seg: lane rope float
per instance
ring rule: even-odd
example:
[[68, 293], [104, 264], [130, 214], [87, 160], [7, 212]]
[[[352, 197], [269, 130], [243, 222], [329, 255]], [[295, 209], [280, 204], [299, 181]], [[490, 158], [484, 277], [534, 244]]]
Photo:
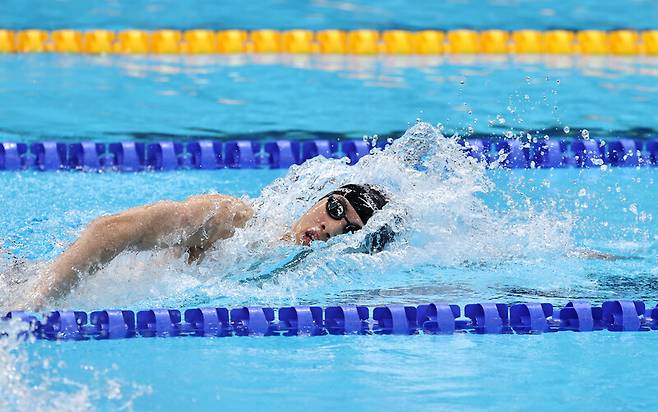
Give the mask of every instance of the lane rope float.
[[349, 305], [323, 307], [317, 306], [293, 306], [276, 309], [268, 307], [214, 308], [193, 308], [185, 310], [156, 308], [135, 312], [128, 310], [99, 310], [88, 313], [81, 311], [52, 311], [39, 318], [35, 315], [18, 311], [10, 312], [0, 320], [0, 336], [10, 334], [5, 326], [13, 320], [26, 323], [28, 327], [19, 333], [19, 337], [54, 340], [118, 339], [140, 337], [210, 336], [218, 337], [245, 336], [343, 335], [348, 334], [401, 335], [470, 333], [485, 334], [537, 334], [567, 331], [585, 332], [605, 330], [616, 332], [658, 331], [658, 306], [648, 309], [643, 301], [615, 300], [603, 302], [601, 306], [595, 306], [585, 301], [571, 301], [558, 310], [552, 304], [533, 302], [512, 304], [484, 302], [464, 305], [463, 310], [457, 305], [434, 302], [416, 306], [396, 304], [375, 307], [371, 309], [365, 306]]
[[151, 31], [134, 29], [120, 31], [100, 30], [85, 31], [68, 29], [49, 31], [37, 29], [14, 31], [0, 29], [0, 53], [45, 53], [126, 54], [215, 54], [240, 53], [341, 54], [372, 55], [379, 54], [400, 55], [415, 54], [428, 55], [451, 54], [571, 54], [594, 55], [658, 55], [658, 30], [614, 30], [610, 31], [598, 30], [573, 31], [569, 30], [528, 30], [508, 31], [495, 29], [478, 31], [463, 29], [445, 31], [437, 30], [408, 31], [402, 30], [322, 30], [318, 31], [302, 30], [223, 30], [219, 31], [194, 29], [184, 31], [163, 29]]

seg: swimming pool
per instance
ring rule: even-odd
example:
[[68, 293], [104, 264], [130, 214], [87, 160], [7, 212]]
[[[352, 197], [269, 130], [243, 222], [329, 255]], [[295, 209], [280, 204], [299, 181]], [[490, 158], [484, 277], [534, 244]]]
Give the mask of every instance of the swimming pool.
[[[128, 405], [137, 409], [173, 410], [183, 407], [242, 409], [247, 401], [252, 408], [300, 409], [319, 408], [346, 402], [353, 408], [400, 408], [526, 409], [528, 399], [548, 409], [583, 405], [573, 391], [585, 390], [592, 410], [611, 405], [622, 408], [652, 405], [650, 393], [628, 396], [639, 383], [636, 371], [653, 358], [650, 351], [637, 351], [654, 333], [617, 334], [610, 332], [580, 334], [563, 332], [538, 336], [503, 335], [403, 336], [334, 336], [298, 338], [131, 339], [121, 341], [37, 342], [2, 353], [23, 369], [19, 380], [9, 385], [18, 402], [32, 403], [35, 396], [43, 407], [55, 403], [76, 410], [92, 406], [106, 410]], [[655, 275], [656, 233], [653, 223], [656, 168], [638, 168], [528, 170], [520, 171], [496, 170], [483, 172], [501, 189], [481, 196], [494, 215], [483, 220], [493, 227], [440, 234], [443, 223], [407, 236], [404, 244], [378, 256], [343, 256], [332, 248], [315, 250], [316, 258], [283, 271], [277, 271], [289, 252], [261, 255], [261, 264], [231, 260], [230, 253], [197, 268], [143, 254], [120, 259], [59, 304], [89, 311], [103, 306], [123, 308], [314, 304], [323, 305], [356, 303], [366, 305], [444, 301], [461, 304], [490, 300], [506, 302], [549, 301], [560, 305], [572, 300], [643, 299], [650, 302], [658, 299], [652, 280]], [[261, 188], [286, 172], [273, 170], [222, 170], [124, 174], [18, 172], [2, 174], [3, 196], [22, 206], [4, 215], [2, 238], [13, 253], [29, 260], [52, 258], [94, 216], [162, 198], [179, 199], [198, 192], [219, 190], [234, 195], [258, 196]], [[583, 246], [625, 256], [631, 260], [603, 261], [564, 256], [570, 247]], [[474, 209], [457, 207], [466, 198], [462, 192], [443, 205], [448, 221], [473, 218]], [[486, 233], [499, 223], [511, 233]], [[352, 176], [359, 165], [335, 170]], [[614, 370], [620, 380], [610, 383], [609, 370]], [[619, 397], [610, 399], [611, 384]], [[536, 208], [531, 215], [525, 213], [529, 204]], [[509, 383], [500, 388], [500, 375]], [[519, 387], [525, 387], [524, 397], [518, 396]], [[463, 182], [477, 181], [477, 173]], [[330, 166], [317, 164], [306, 169]]]
[[[57, 303], [58, 307], [91, 310], [110, 307], [136, 310], [157, 307], [171, 308], [359, 304], [371, 307], [392, 304], [548, 301], [559, 306], [573, 300], [641, 299], [653, 306], [658, 300], [656, 285], [658, 244], [657, 167], [530, 170], [488, 169], [463, 157], [449, 139], [441, 139], [425, 173], [390, 156], [348, 167], [337, 160], [317, 159], [293, 170], [181, 170], [163, 173], [0, 172], [0, 246], [8, 252], [0, 258], [0, 291], [18, 292], [6, 282], [30, 279], [43, 263], [59, 254], [94, 217], [149, 202], [214, 191], [253, 198], [262, 208], [261, 226], [226, 244], [201, 265], [191, 267], [162, 253], [126, 254]], [[656, 139], [656, 58], [550, 56], [230, 56], [89, 56], [36, 54], [0, 56], [0, 97], [3, 101], [0, 140], [32, 143], [43, 140], [116, 142], [188, 141], [207, 138], [256, 140], [401, 136], [418, 118], [440, 124], [445, 136], [545, 138], [576, 139], [586, 130], [593, 139]], [[225, 409], [322, 410], [342, 407], [351, 410], [610, 410], [653, 409], [657, 400], [645, 383], [653, 378], [655, 332], [562, 333], [536, 335], [338, 336], [279, 338], [140, 338], [119, 340], [18, 343], [0, 338], [0, 409], [131, 410]], [[278, 233], [324, 190], [356, 178], [389, 186], [408, 215], [401, 238], [378, 255], [346, 253], [343, 245], [358, 244], [358, 235], [313, 247], [311, 254], [290, 265], [300, 249], [278, 243], [263, 245], [257, 239]], [[425, 28], [419, 9], [442, 16], [442, 28], [464, 27], [469, 15], [462, 3], [411, 8], [390, 4], [315, 2], [306, 9], [288, 7], [270, 27], [358, 27], [368, 22], [380, 28]], [[468, 27], [520, 27], [617, 28], [632, 20], [635, 28], [651, 28], [652, 6], [642, 1], [626, 15], [616, 5], [519, 3], [527, 18], [501, 19], [512, 3], [481, 4], [486, 16]], [[153, 19], [126, 12], [122, 1], [92, 11], [74, 0], [30, 16], [17, 2], [6, 9], [1, 26], [21, 29], [58, 16], [62, 26], [123, 28], [133, 26], [152, 28]], [[193, 27], [204, 24], [198, 12], [173, 17], [169, 2], [131, 4], [144, 9], [146, 16], [163, 15], [156, 26]], [[231, 5], [221, 27], [262, 27], [264, 22]], [[618, 260], [585, 259], [571, 253], [582, 247], [621, 256]], [[564, 23], [562, 6], [575, 13]]]

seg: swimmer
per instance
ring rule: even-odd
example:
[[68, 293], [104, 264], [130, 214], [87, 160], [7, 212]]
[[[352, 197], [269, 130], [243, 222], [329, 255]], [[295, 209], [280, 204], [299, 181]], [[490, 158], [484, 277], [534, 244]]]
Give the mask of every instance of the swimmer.
[[[231, 196], [210, 194], [193, 196], [183, 201], [163, 201], [126, 210], [114, 215], [100, 217], [92, 221], [73, 244], [50, 265], [37, 285], [29, 302], [34, 309], [42, 308], [48, 300], [65, 295], [84, 277], [91, 275], [125, 251], [142, 251], [172, 248], [185, 252], [189, 264], [198, 261], [219, 240], [232, 237], [236, 229], [244, 227], [254, 214], [252, 207], [245, 201]], [[383, 208], [388, 202], [388, 197], [380, 190], [368, 184], [347, 184], [333, 191], [323, 197], [300, 217], [283, 237], [284, 240], [307, 246], [316, 241], [326, 241], [330, 238], [362, 229], [375, 212]], [[374, 249], [382, 249], [381, 239], [375, 239]]]

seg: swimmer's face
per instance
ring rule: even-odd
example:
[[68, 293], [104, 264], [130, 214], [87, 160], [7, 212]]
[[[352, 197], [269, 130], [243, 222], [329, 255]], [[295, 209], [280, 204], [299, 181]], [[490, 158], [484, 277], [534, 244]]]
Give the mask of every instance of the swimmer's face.
[[[332, 195], [331, 197], [323, 198], [302, 215], [292, 226], [291, 231], [296, 244], [310, 245], [314, 241], [327, 241], [329, 238], [340, 235], [348, 231], [358, 230], [364, 226], [363, 222], [345, 197], [338, 195]], [[329, 214], [329, 208], [333, 211], [334, 216], [339, 215], [344, 215], [342, 219], [337, 219]], [[328, 208], [327, 206], [329, 202], [335, 202]]]

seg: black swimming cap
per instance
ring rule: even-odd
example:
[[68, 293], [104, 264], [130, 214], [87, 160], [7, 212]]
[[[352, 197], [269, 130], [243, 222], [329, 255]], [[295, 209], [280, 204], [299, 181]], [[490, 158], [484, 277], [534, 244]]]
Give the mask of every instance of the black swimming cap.
[[336, 194], [344, 196], [355, 210], [362, 221], [365, 225], [372, 216], [374, 212], [383, 208], [388, 203], [388, 199], [379, 189], [367, 184], [347, 184], [333, 191], [326, 196]]

